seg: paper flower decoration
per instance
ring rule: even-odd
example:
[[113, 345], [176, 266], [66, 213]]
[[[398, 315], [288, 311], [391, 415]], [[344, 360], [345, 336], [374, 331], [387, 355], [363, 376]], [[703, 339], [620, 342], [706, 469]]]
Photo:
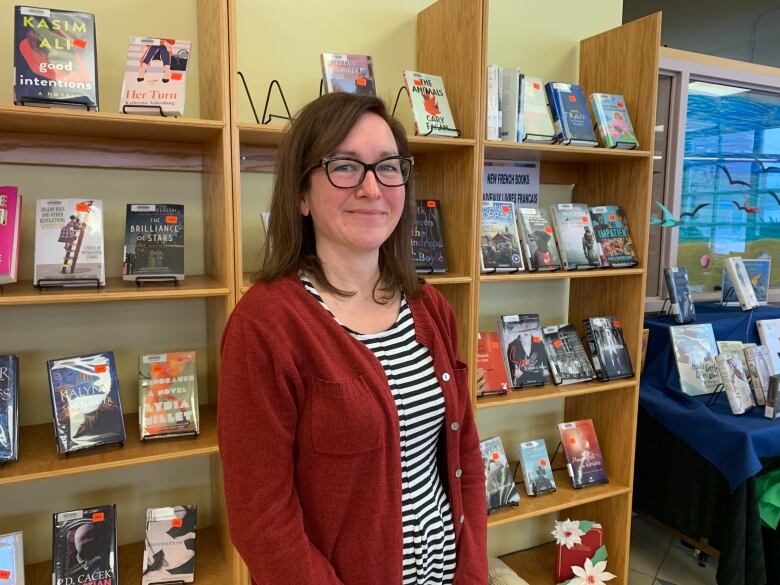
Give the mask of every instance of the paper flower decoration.
[[551, 533], [556, 539], [556, 544], [566, 546], [569, 550], [576, 544], [581, 544], [581, 538], [585, 533], [580, 526], [580, 522], [568, 519], [564, 521], [555, 521], [555, 530]]
[[590, 558], [585, 560], [584, 567], [573, 566], [572, 569], [576, 576], [568, 582], [568, 585], [605, 585], [605, 582], [611, 580], [617, 576], [605, 571], [606, 565], [606, 561], [599, 561], [594, 566]]

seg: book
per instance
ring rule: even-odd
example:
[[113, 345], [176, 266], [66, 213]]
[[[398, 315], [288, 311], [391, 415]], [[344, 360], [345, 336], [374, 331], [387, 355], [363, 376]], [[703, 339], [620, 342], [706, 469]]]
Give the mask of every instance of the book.
[[552, 470], [552, 464], [544, 439], [538, 439], [533, 441], [519, 443], [519, 457], [524, 477], [524, 481], [528, 495], [535, 496], [557, 490]]
[[690, 287], [687, 270], [685, 267], [668, 267], [664, 269], [664, 274], [671, 305], [671, 312], [674, 317], [675, 322], [682, 324], [695, 321], [695, 308]]
[[567, 460], [567, 469], [575, 489], [608, 482], [608, 477], [604, 461], [592, 420], [588, 419], [571, 422], [560, 423], [558, 427], [564, 452]]
[[376, 90], [372, 57], [367, 55], [322, 53], [321, 57], [322, 75], [326, 93], [342, 92], [366, 95], [376, 96]]
[[732, 283], [733, 289], [739, 301], [740, 307], [745, 311], [758, 307], [758, 301], [743, 261], [741, 257], [729, 257], [724, 262], [724, 266]]
[[162, 354], [142, 354], [139, 359], [139, 414], [140, 436], [142, 440], [146, 439], [195, 434], [199, 434], [199, 408], [196, 363], [196, 351], [188, 352], [170, 352]]
[[[555, 522], [556, 528], [552, 533], [556, 538], [555, 583], [564, 583], [576, 577], [572, 567], [584, 567], [585, 561], [593, 558], [596, 553], [603, 545], [603, 529], [600, 524], [588, 521], [573, 521], [568, 520]], [[571, 538], [575, 534], [578, 538]]]
[[743, 414], [755, 405], [749, 384], [747, 375], [737, 353], [727, 352], [714, 357], [732, 413], [736, 415]]
[[595, 375], [598, 380], [610, 380], [620, 378], [632, 377], [634, 373], [629, 353], [624, 340], [621, 324], [618, 318], [614, 316], [588, 318], [583, 321], [586, 340], [590, 349]]
[[747, 363], [748, 371], [752, 384], [753, 391], [757, 405], [765, 405], [769, 384], [769, 379], [771, 375], [769, 353], [766, 346], [745, 347], [744, 352], [745, 358]]
[[55, 105], [87, 108], [97, 110], [99, 105], [98, 94], [95, 19], [93, 14], [82, 12], [21, 6], [16, 6], [14, 26], [14, 103], [26, 105]]
[[551, 112], [557, 143], [567, 145], [593, 147], [598, 146], [584, 93], [580, 85], [558, 82], [547, 82], [544, 88]]
[[480, 442], [480, 448], [483, 462], [486, 481], [487, 509], [488, 513], [492, 510], [510, 505], [519, 505], [520, 497], [514, 482], [500, 437], [491, 437]]
[[188, 64], [190, 59], [191, 41], [171, 38], [139, 37], [131, 37], [125, 64], [125, 70], [119, 105], [120, 112], [172, 116], [182, 116], [184, 112]]
[[548, 214], [544, 208], [517, 208], [516, 212], [518, 225], [520, 229], [522, 247], [525, 254], [529, 271], [542, 271], [557, 270], [562, 267], [561, 261], [558, 251], [553, 229]]
[[491, 332], [477, 332], [477, 368], [483, 372], [484, 387], [478, 392], [478, 396], [506, 393], [510, 387], [505, 363], [498, 334], [494, 331]]
[[712, 393], [721, 382], [720, 376], [714, 358], [718, 353], [711, 322], [706, 324], [684, 325], [674, 326], [669, 329], [679, 375], [681, 389], [683, 393], [693, 396]]
[[773, 420], [780, 418], [780, 374], [774, 374], [770, 376], [764, 414], [765, 417]]
[[610, 205], [604, 206], [590, 207], [590, 211], [594, 234], [603, 254], [606, 258], [607, 265], [616, 268], [635, 266], [638, 262], [636, 251], [628, 230], [628, 223], [622, 206]]
[[780, 319], [765, 319], [756, 321], [756, 324], [761, 342], [767, 349], [770, 360], [770, 370], [772, 374], [780, 374]]
[[184, 206], [175, 204], [127, 204], [126, 213], [123, 276], [123, 280], [174, 278], [178, 280], [184, 280]]
[[411, 104], [414, 119], [416, 135], [427, 135], [453, 137], [458, 137], [459, 133], [450, 108], [442, 77], [414, 71], [404, 70], [403, 75], [406, 88]]
[[582, 382], [591, 380], [595, 377], [595, 373], [575, 327], [571, 324], [561, 324], [542, 328], [544, 342], [552, 379], [556, 385]]
[[55, 433], [59, 454], [125, 441], [125, 431], [114, 354], [110, 351], [47, 361], [54, 419]]
[[150, 585], [166, 583], [194, 583], [196, 534], [197, 524], [197, 507], [194, 505], [180, 506], [157, 508], [148, 508], [146, 514], [146, 533], [143, 563], [142, 585]]
[[502, 115], [501, 108], [501, 96], [500, 67], [496, 65], [487, 65], [486, 86], [487, 97], [486, 102], [486, 140], [500, 140], [501, 136]]
[[25, 585], [25, 574], [23, 544], [23, 532], [15, 532], [13, 533], [0, 535], [0, 581], [5, 585]]
[[0, 186], [0, 285], [17, 282], [18, 273], [18, 262], [20, 245], [21, 223], [21, 213], [22, 197], [18, 193], [18, 188], [14, 186]]
[[521, 82], [521, 89], [523, 97], [523, 142], [536, 143], [552, 143], [556, 140], [554, 127], [546, 99], [543, 84], [540, 78], [523, 75]]
[[551, 206], [551, 215], [560, 254], [565, 270], [597, 268], [601, 265], [600, 256], [600, 250], [593, 229], [588, 206], [584, 204], [572, 203], [562, 203]]
[[111, 504], [53, 514], [53, 526], [52, 584], [57, 585], [118, 585], [117, 566], [117, 547], [116, 506]]
[[622, 95], [603, 93], [591, 93], [590, 98], [591, 106], [597, 126], [601, 146], [607, 148], [636, 149], [639, 144], [628, 113], [625, 101]]
[[510, 272], [525, 270], [520, 250], [519, 237], [515, 220], [515, 205], [511, 202], [489, 201], [483, 201], [482, 206], [481, 236], [480, 240], [481, 252], [481, 266], [482, 272]]
[[[764, 305], [768, 304], [768, 295], [770, 282], [771, 266], [771, 259], [767, 258], [760, 259], [743, 259], [743, 263], [757, 300], [759, 305]], [[721, 287], [721, 301], [724, 305], [731, 306], [739, 306], [739, 300], [734, 298], [733, 294], [727, 297], [729, 291], [733, 286], [730, 276], [724, 264]]]
[[505, 361], [510, 384], [515, 388], [543, 385], [550, 380], [550, 373], [538, 314], [499, 315], [497, 322], [500, 344]]
[[60, 283], [64, 286], [105, 286], [104, 248], [102, 201], [98, 200], [64, 199], [38, 199], [36, 203], [36, 218], [34, 284]]
[[19, 405], [19, 366], [18, 357], [14, 355], [0, 355], [0, 464], [18, 460], [19, 450], [18, 435], [19, 427], [18, 413]]
[[438, 200], [428, 200], [415, 200], [416, 210], [416, 216], [412, 231], [412, 256], [417, 272], [424, 273], [439, 273], [446, 272], [447, 266], [440, 208], [441, 204]]
[[523, 94], [521, 91], [521, 82], [522, 74], [518, 68], [503, 68], [500, 70], [501, 78], [501, 97], [502, 107], [501, 112], [502, 116], [501, 131], [501, 141], [517, 142], [521, 142], [524, 135], [523, 126], [523, 116], [522, 112], [523, 108]]

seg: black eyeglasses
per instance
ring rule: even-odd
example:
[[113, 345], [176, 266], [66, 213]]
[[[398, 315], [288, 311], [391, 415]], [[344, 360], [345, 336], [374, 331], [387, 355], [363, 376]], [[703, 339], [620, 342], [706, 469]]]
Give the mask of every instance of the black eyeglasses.
[[368, 171], [373, 171], [378, 182], [387, 187], [397, 187], [405, 185], [410, 178], [414, 161], [412, 157], [390, 156], [371, 164], [347, 157], [331, 157], [323, 158], [321, 163], [331, 184], [335, 187], [347, 189], [356, 187], [362, 183]]

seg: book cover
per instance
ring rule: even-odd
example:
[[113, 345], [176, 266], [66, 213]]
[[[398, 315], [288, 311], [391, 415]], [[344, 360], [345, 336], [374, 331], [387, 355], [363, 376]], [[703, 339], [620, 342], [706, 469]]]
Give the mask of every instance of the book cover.
[[745, 356], [756, 402], [759, 405], [765, 405], [769, 386], [769, 379], [771, 375], [769, 350], [763, 346], [748, 347], [744, 349]]
[[549, 108], [548, 108], [543, 85], [541, 78], [524, 75], [521, 80], [521, 87], [523, 98], [523, 142], [553, 143], [556, 141], [555, 132]]
[[595, 268], [601, 266], [599, 246], [594, 233], [588, 206], [584, 204], [572, 203], [561, 203], [552, 206], [551, 213], [561, 259], [566, 270]]
[[770, 376], [764, 414], [765, 417], [774, 420], [780, 418], [780, 374], [774, 374]]
[[543, 338], [552, 378], [555, 384], [568, 384], [582, 382], [591, 380], [595, 377], [595, 373], [575, 327], [571, 324], [562, 324], [543, 328]]
[[415, 200], [416, 216], [412, 231], [412, 256], [417, 272], [424, 273], [439, 273], [446, 272], [447, 266], [444, 241], [440, 211], [440, 202], [436, 200]]
[[590, 211], [594, 234], [603, 254], [606, 258], [608, 265], [615, 268], [635, 266], [638, 262], [635, 248], [629, 233], [625, 212], [621, 206], [603, 206], [591, 207]]
[[415, 134], [452, 137], [458, 137], [458, 130], [448, 102], [443, 80], [440, 76], [405, 70], [403, 74], [406, 88], [411, 104], [415, 125]]
[[141, 355], [139, 359], [139, 419], [141, 439], [158, 438], [169, 436], [195, 434], [199, 434], [199, 410], [196, 363], [196, 352], [191, 351]]
[[342, 92], [376, 96], [376, 90], [372, 57], [365, 55], [321, 53], [322, 74], [326, 93]]
[[19, 449], [18, 438], [19, 423], [18, 419], [19, 399], [19, 366], [18, 357], [14, 355], [0, 355], [0, 464], [18, 460]]
[[736, 415], [743, 414], [755, 405], [749, 384], [747, 375], [737, 354], [729, 352], [715, 356], [716, 363], [732, 413]]
[[38, 199], [36, 205], [35, 262], [33, 283], [37, 284], [43, 281], [63, 282], [64, 286], [75, 286], [79, 285], [94, 286], [94, 282], [78, 282], [86, 279], [99, 281], [101, 286], [105, 285], [103, 213], [102, 200], [61, 199]]
[[746, 271], [742, 258], [738, 257], [729, 257], [724, 262], [724, 267], [727, 272], [740, 305], [743, 311], [750, 310], [758, 306], [758, 301], [750, 279]]
[[18, 188], [14, 186], [0, 186], [0, 285], [17, 282], [21, 224], [21, 211], [22, 199], [18, 192]]
[[591, 419], [561, 423], [558, 426], [564, 451], [567, 459], [567, 468], [575, 488], [580, 488], [601, 483], [608, 483], [607, 473], [594, 426]]
[[53, 103], [61, 105], [82, 105], [92, 109], [98, 109], [98, 94], [95, 19], [93, 14], [72, 11], [21, 6], [16, 6], [14, 26], [14, 104], [47, 105]]
[[142, 585], [151, 585], [165, 583], [190, 583], [194, 582], [195, 566], [195, 552], [197, 521], [197, 507], [193, 505], [158, 508], [148, 508], [146, 515], [146, 532], [142, 579]]
[[501, 140], [511, 142], [521, 142], [524, 135], [522, 106], [523, 94], [521, 91], [521, 84], [522, 74], [518, 68], [501, 68], [501, 75], [502, 120], [501, 131]]
[[516, 212], [522, 241], [523, 250], [526, 256], [529, 271], [542, 271], [557, 270], [562, 267], [561, 261], [558, 251], [553, 229], [548, 214], [544, 208], [517, 208]]
[[112, 504], [54, 514], [53, 525], [52, 584], [57, 585], [118, 585], [117, 563], [116, 507]]
[[544, 87], [550, 108], [557, 142], [566, 145], [594, 147], [598, 145], [583, 90], [580, 85], [558, 82], [547, 82]]
[[55, 434], [59, 453], [66, 453], [88, 448], [125, 441], [125, 431], [122, 413], [118, 380], [113, 352], [104, 352], [47, 361], [54, 419]]
[[682, 324], [692, 322], [696, 320], [694, 302], [692, 296], [686, 267], [668, 267], [664, 269], [664, 274], [671, 305], [671, 312], [674, 316], [675, 322]]
[[772, 374], [780, 373], [780, 319], [766, 319], [756, 321], [756, 324], [761, 342], [767, 349], [769, 355], [771, 368], [770, 369]]
[[714, 359], [718, 352], [711, 323], [691, 325], [682, 325], [671, 327], [670, 332], [680, 380], [681, 389], [684, 393], [692, 396], [712, 393], [721, 382], [720, 376]]
[[0, 581], [5, 585], [25, 585], [25, 580], [23, 544], [23, 535], [21, 531], [8, 534], [0, 535]]
[[495, 509], [510, 505], [519, 505], [520, 497], [514, 482], [500, 437], [491, 437], [480, 442], [480, 447], [486, 480], [487, 512]]
[[596, 377], [601, 380], [608, 380], [634, 376], [631, 360], [624, 338], [620, 320], [614, 316], [596, 317], [584, 319], [585, 336], [590, 348]]
[[591, 93], [590, 99], [593, 112], [597, 125], [601, 146], [608, 148], [634, 149], [639, 146], [624, 99], [622, 95], [603, 93]]
[[123, 272], [123, 280], [136, 280], [140, 278], [174, 277], [178, 280], [184, 280], [184, 206], [175, 204], [127, 204]]
[[588, 521], [572, 521], [568, 519], [564, 521], [556, 521], [556, 530], [552, 533], [556, 538], [556, 550], [555, 583], [563, 583], [575, 577], [572, 567], [584, 567], [586, 559], [592, 559], [598, 550], [603, 544], [603, 529], [600, 524]]
[[519, 388], [542, 385], [550, 380], [550, 376], [544, 344], [542, 331], [538, 314], [518, 314], [516, 315], [505, 315], [498, 317], [497, 324], [501, 348], [504, 356], [510, 384], [515, 388]]
[[500, 72], [500, 67], [496, 65], [488, 65], [486, 78], [487, 80], [486, 95], [486, 140], [492, 140], [496, 141], [500, 140], [502, 120], [500, 89], [501, 91]]
[[515, 208], [513, 202], [483, 201], [480, 244], [481, 248], [481, 267], [483, 272], [510, 272], [524, 270], [515, 218]]
[[[763, 258], [761, 259], [743, 259], [743, 263], [748, 277], [759, 305], [764, 305], [768, 304], [768, 296], [770, 283], [771, 265], [771, 258]], [[721, 302], [728, 306], [738, 306], [740, 303], [733, 293], [727, 298], [726, 297], [733, 285], [727, 269], [726, 270], [725, 263], [722, 275], [721, 294]]]
[[502, 351], [500, 345], [500, 341], [496, 332], [477, 332], [477, 368], [483, 371], [484, 383], [484, 390], [477, 395], [500, 394], [506, 393], [510, 387]]
[[552, 470], [552, 465], [544, 438], [519, 444], [520, 463], [523, 471], [524, 481], [528, 495], [534, 496], [557, 490]]
[[120, 112], [159, 115], [161, 111], [164, 115], [183, 116], [186, 95], [187, 67], [190, 59], [191, 41], [171, 38], [131, 37], [125, 64], [125, 71], [120, 100]]

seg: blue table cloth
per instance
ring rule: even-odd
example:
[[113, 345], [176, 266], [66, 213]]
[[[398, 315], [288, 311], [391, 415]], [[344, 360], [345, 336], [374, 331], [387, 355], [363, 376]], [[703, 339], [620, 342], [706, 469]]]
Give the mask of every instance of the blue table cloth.
[[[759, 473], [762, 468], [761, 458], [780, 456], [780, 420], [773, 421], [763, 417], [763, 407], [757, 407], [742, 416], [732, 415], [725, 395], [720, 396], [714, 406], [705, 405], [710, 396], [691, 397], [681, 392], [669, 327], [677, 326], [672, 319], [649, 314], [645, 317], [645, 326], [649, 331], [646, 364], [640, 385], [640, 405], [664, 426], [718, 468], [726, 479], [732, 491], [747, 479]], [[697, 323], [712, 323], [716, 340], [736, 340], [761, 344], [755, 323], [758, 320], [780, 318], [780, 307], [761, 306], [751, 312], [743, 312], [737, 307], [724, 307], [711, 303], [696, 303]]]

